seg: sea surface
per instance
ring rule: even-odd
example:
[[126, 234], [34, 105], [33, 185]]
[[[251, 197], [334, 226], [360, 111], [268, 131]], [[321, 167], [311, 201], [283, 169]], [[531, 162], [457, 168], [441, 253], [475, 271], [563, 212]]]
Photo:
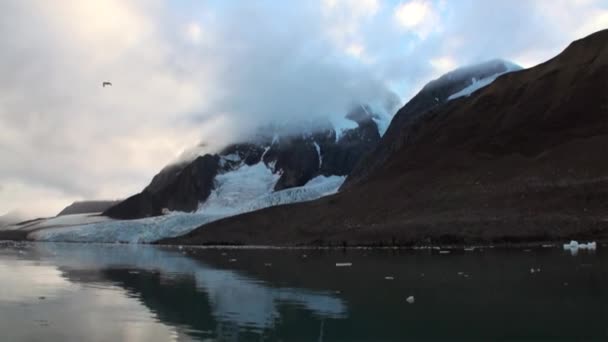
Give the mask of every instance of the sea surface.
[[234, 249], [163, 247], [138, 245], [65, 244], [55, 243], [0, 243], [0, 341], [43, 341], [47, 342], [86, 341], [296, 341], [608, 341], [608, 247], [600, 245], [596, 251], [580, 251], [575, 255], [559, 246], [539, 248], [500, 248], [400, 250], [349, 249], [345, 250], [281, 249]]

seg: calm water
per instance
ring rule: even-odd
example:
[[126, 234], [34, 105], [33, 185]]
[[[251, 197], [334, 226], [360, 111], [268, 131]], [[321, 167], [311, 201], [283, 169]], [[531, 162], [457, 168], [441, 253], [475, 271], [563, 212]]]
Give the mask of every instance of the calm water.
[[[461, 251], [440, 255], [438, 251], [374, 251], [368, 250], [324, 251], [304, 250], [166, 249], [147, 246], [57, 244], [0, 244], [0, 341], [247, 341], [408, 341], [529, 341], [554, 340], [575, 341], [608, 339], [608, 254], [602, 246], [594, 253], [581, 251], [576, 257], [557, 248]], [[335, 267], [342, 262], [352, 262], [352, 267]], [[416, 303], [410, 304], [405, 299], [414, 295]]]

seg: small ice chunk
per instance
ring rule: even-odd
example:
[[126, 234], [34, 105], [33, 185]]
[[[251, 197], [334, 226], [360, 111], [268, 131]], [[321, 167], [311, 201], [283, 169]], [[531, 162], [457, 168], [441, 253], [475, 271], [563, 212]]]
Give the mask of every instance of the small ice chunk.
[[267, 267], [271, 267], [272, 265], [272, 263], [264, 263], [264, 266]]
[[464, 251], [473, 251], [476, 249], [474, 247], [470, 247], [468, 248], [464, 248]]
[[578, 241], [573, 240], [569, 242], [571, 243], [565, 244], [564, 243], [563, 247], [565, 250], [570, 249], [577, 249], [579, 248], [579, 244]]
[[235, 262], [238, 260], [236, 259], [230, 259], [229, 262]]
[[597, 246], [597, 242], [580, 243], [577, 241], [573, 240], [568, 243], [563, 245], [563, 249], [571, 251], [572, 254], [575, 255], [579, 249], [582, 250], [596, 250]]
[[394, 277], [392, 276], [385, 276], [385, 280], [394, 280]]
[[452, 252], [448, 250], [441, 250], [440, 249], [439, 254], [449, 254]]
[[415, 298], [414, 296], [410, 296], [406, 298], [406, 301], [410, 304], [414, 304], [415, 302]]
[[348, 262], [344, 262], [342, 263], [336, 263], [336, 267], [348, 267], [352, 266], [352, 263]]

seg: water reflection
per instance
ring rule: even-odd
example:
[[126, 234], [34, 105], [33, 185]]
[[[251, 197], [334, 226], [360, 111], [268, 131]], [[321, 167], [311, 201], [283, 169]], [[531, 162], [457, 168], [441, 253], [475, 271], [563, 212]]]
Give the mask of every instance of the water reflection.
[[309, 319], [317, 320], [345, 318], [347, 313], [346, 303], [328, 291], [313, 291], [289, 287], [275, 286], [235, 271], [214, 267], [201, 261], [187, 257], [178, 251], [168, 251], [146, 246], [80, 245], [50, 244], [36, 245], [37, 252], [59, 265], [66, 278], [78, 282], [96, 283], [105, 279], [127, 290], [130, 295], [137, 298], [158, 316], [161, 321], [184, 327], [194, 336], [205, 337], [236, 338], [240, 335], [268, 333], [281, 318], [281, 313], [295, 310], [308, 313]]
[[128, 297], [121, 288], [106, 286], [99, 288], [87, 288], [68, 280], [63, 272], [54, 264], [38, 259], [36, 251], [25, 249], [3, 249], [0, 254], [0, 341], [131, 341], [135, 342], [156, 341], [176, 341], [179, 333], [172, 327], [152, 319], [145, 307], [137, 300]]
[[[53, 244], [32, 244], [20, 249], [0, 249], [0, 289], [0, 330], [10, 332], [0, 340], [15, 341], [44, 339], [48, 341], [126, 341], [281, 340], [324, 341], [365, 340], [369, 341], [436, 340], [466, 341], [491, 340], [605, 340], [608, 335], [608, 270], [605, 266], [608, 256], [603, 250], [573, 256], [559, 248], [549, 249], [453, 251], [447, 255], [432, 251], [342, 251], [164, 249], [150, 246]], [[335, 267], [336, 263], [352, 263], [352, 267]], [[412, 294], [417, 300], [409, 305], [406, 298]]]

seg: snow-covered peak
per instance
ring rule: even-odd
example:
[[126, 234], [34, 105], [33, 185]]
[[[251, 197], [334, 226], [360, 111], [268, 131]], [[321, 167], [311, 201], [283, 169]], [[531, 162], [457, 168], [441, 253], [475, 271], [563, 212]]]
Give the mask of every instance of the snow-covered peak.
[[487, 86], [496, 80], [500, 76], [510, 72], [517, 71], [522, 69], [522, 67], [510, 62], [500, 60], [499, 62], [504, 66], [503, 70], [482, 78], [471, 77], [470, 81], [470, 85], [455, 93], [449, 96], [447, 100], [449, 101], [461, 97], [468, 96], [478, 90]]

